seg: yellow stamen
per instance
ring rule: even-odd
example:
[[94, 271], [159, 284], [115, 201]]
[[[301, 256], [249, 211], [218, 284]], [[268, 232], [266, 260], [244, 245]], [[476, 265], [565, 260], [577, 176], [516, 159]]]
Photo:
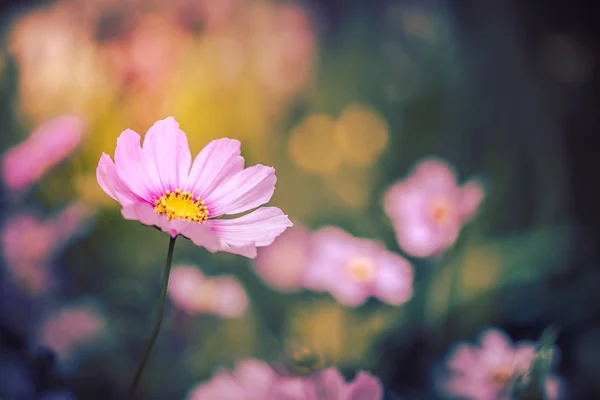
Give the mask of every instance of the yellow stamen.
[[374, 279], [375, 273], [375, 267], [372, 260], [368, 258], [364, 257], [356, 257], [350, 261], [347, 267], [347, 272], [352, 279], [360, 283], [366, 283], [370, 282]]
[[289, 366], [293, 373], [297, 375], [304, 376], [321, 370], [325, 365], [325, 360], [321, 355], [306, 346], [301, 346], [293, 351], [291, 355], [291, 362]]
[[209, 212], [204, 202], [198, 197], [194, 198], [193, 194], [188, 191], [182, 192], [179, 188], [174, 191], [166, 190], [164, 195], [154, 201], [154, 210], [159, 214], [165, 214], [168, 220], [177, 219], [187, 220], [193, 222], [205, 222], [208, 218]]
[[502, 388], [506, 387], [510, 380], [512, 376], [511, 370], [507, 368], [500, 368], [494, 372], [491, 376], [490, 379], [495, 386], [498, 387]]
[[440, 223], [444, 223], [448, 221], [450, 217], [451, 211], [451, 207], [449, 203], [445, 201], [439, 201], [435, 203], [431, 209], [431, 217], [435, 222]]

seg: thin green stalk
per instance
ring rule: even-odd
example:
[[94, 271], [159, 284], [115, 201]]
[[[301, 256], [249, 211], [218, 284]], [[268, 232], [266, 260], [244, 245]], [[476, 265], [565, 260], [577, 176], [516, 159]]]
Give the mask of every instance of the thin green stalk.
[[171, 237], [169, 244], [166, 263], [162, 280], [158, 309], [153, 329], [150, 337], [147, 343], [139, 365], [128, 391], [128, 399], [133, 400], [139, 382], [150, 354], [151, 350], [158, 335], [162, 321], [166, 300], [167, 289], [172, 262], [176, 237]]

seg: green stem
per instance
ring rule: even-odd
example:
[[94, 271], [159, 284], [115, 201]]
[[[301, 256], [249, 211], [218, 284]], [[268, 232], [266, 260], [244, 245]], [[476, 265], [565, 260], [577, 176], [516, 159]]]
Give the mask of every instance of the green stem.
[[172, 262], [176, 237], [171, 237], [169, 244], [166, 263], [161, 284], [161, 290], [157, 314], [151, 335], [147, 343], [139, 365], [128, 391], [128, 399], [132, 400], [134, 398], [137, 387], [155, 341], [158, 335], [162, 321], [166, 300], [167, 289]]

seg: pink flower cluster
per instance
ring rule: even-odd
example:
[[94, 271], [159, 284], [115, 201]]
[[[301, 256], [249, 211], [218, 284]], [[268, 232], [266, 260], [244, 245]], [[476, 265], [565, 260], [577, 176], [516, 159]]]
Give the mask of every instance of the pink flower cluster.
[[438, 256], [453, 245], [458, 237], [462, 226], [472, 218], [484, 197], [484, 189], [478, 181], [473, 180], [461, 186], [457, 182], [456, 174], [449, 165], [438, 159], [426, 159], [418, 164], [410, 175], [390, 188], [387, 192], [384, 199], [384, 209], [393, 224], [399, 246], [410, 256], [419, 257]]
[[325, 291], [331, 293], [339, 302], [352, 307], [359, 306], [372, 296], [392, 305], [401, 305], [412, 297], [413, 270], [409, 262], [402, 257], [389, 251], [380, 243], [369, 239], [357, 238], [338, 228], [326, 227], [312, 233], [301, 227], [295, 227], [288, 230], [269, 247], [262, 249], [255, 261], [256, 270], [266, 282], [278, 289], [288, 291], [304, 288], [316, 291]]
[[381, 400], [383, 395], [382, 386], [378, 379], [364, 372], [359, 372], [353, 382], [347, 383], [337, 369], [329, 368], [303, 378], [284, 376], [280, 375], [267, 364], [261, 361], [252, 359], [247, 359], [239, 362], [233, 371], [219, 371], [210, 381], [199, 384], [188, 393], [187, 400], [301, 400]]
[[[495, 329], [488, 329], [482, 332], [476, 345], [464, 343], [457, 344], [447, 358], [447, 371], [438, 382], [438, 390], [445, 398], [463, 398], [473, 400], [509, 400], [507, 392], [512, 379], [518, 374], [524, 374], [530, 369], [535, 353], [535, 343], [523, 341], [515, 344], [502, 331]], [[563, 392], [559, 378], [553, 374], [546, 378], [544, 387], [546, 399], [551, 400], [559, 400]]]
[[233, 276], [227, 276], [211, 277], [205, 276], [199, 268], [193, 265], [181, 265], [173, 267], [169, 280], [168, 293], [175, 306], [190, 314], [202, 313], [211, 314], [226, 318], [233, 318], [242, 316], [248, 307], [248, 299], [243, 287]]

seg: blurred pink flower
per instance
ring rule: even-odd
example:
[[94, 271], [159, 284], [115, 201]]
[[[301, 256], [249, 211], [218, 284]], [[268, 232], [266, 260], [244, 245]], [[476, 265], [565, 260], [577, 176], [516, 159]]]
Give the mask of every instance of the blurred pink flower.
[[203, 274], [199, 268], [191, 265], [182, 265], [174, 267], [169, 279], [168, 294], [175, 305], [188, 313], [205, 313], [214, 314], [226, 318], [234, 318], [242, 316], [248, 307], [248, 299], [245, 291], [239, 282], [231, 276], [208, 277]]
[[191, 39], [190, 35], [179, 27], [177, 23], [163, 13], [143, 15], [127, 35], [108, 41], [102, 45], [102, 50], [112, 70], [117, 76], [124, 87], [133, 91], [140, 90], [146, 92], [160, 93], [164, 96], [164, 88], [171, 78], [184, 54], [184, 50]]
[[288, 379], [281, 379], [276, 383], [271, 391], [270, 400], [381, 400], [383, 397], [383, 390], [381, 384], [378, 379], [362, 371], [358, 373], [355, 380], [351, 383], [346, 383], [343, 377], [336, 368], [329, 368], [304, 378]]
[[269, 245], [288, 227], [293, 225], [286, 215], [277, 207], [262, 207], [240, 217], [224, 219], [213, 219], [221, 216], [240, 214], [260, 206], [270, 200], [274, 192], [276, 179], [274, 168], [258, 164], [244, 169], [244, 159], [240, 154], [240, 141], [225, 138], [212, 141], [199, 153], [192, 163], [187, 137], [173, 117], [154, 123], [147, 133], [142, 148], [140, 144], [140, 136], [131, 130], [124, 131], [117, 140], [114, 163], [107, 154], [102, 154], [97, 169], [97, 180], [102, 189], [112, 198], [121, 204], [123, 217], [130, 220], [137, 220], [146, 225], [155, 226], [175, 237], [181, 234], [211, 252], [224, 251], [252, 258], [256, 257], [256, 248]]
[[61, 251], [69, 242], [87, 226], [92, 214], [92, 210], [81, 203], [76, 202], [64, 209], [55, 216], [45, 221], [40, 220], [32, 214], [17, 215], [6, 221], [2, 228], [1, 237], [4, 259], [9, 273], [17, 283], [32, 295], [40, 295], [50, 289], [54, 283], [50, 267], [57, 253]]
[[461, 187], [457, 183], [455, 174], [451, 167], [442, 161], [434, 159], [427, 159], [416, 166], [410, 176], [392, 186], [387, 192], [384, 198], [384, 210], [393, 223], [399, 245], [407, 254], [417, 257], [426, 257], [438, 255], [453, 245], [457, 238], [463, 225], [473, 216], [484, 197], [484, 191], [479, 182], [475, 181], [468, 182]]
[[10, 189], [17, 191], [23, 190], [44, 176], [52, 168], [73, 154], [79, 147], [83, 139], [84, 131], [84, 121], [78, 117], [68, 115], [51, 120], [40, 127], [25, 140], [5, 153], [2, 159], [2, 176], [6, 186]]
[[353, 383], [346, 383], [337, 369], [329, 368], [304, 378], [283, 376], [279, 374], [264, 362], [252, 359], [246, 359], [239, 362], [233, 372], [223, 371], [218, 373], [209, 381], [196, 386], [188, 395], [187, 400], [330, 400], [382, 400], [383, 392], [379, 379], [360, 371]]
[[[524, 374], [529, 370], [535, 354], [535, 343], [525, 341], [515, 344], [500, 330], [494, 329], [487, 329], [480, 334], [479, 345], [465, 344], [458, 344], [449, 355], [446, 362], [447, 374], [441, 377], [437, 383], [437, 387], [441, 394], [447, 398], [463, 398], [473, 400], [510, 400], [505, 393], [511, 380], [516, 374]], [[550, 400], [560, 399], [560, 381], [558, 377], [550, 375], [545, 382], [546, 398]]]
[[253, 359], [245, 359], [238, 362], [233, 372], [223, 371], [218, 372], [210, 381], [197, 385], [188, 395], [186, 399], [191, 400], [269, 400], [268, 396], [275, 382], [282, 378], [267, 364], [261, 361]]
[[296, 225], [286, 231], [274, 241], [272, 245], [259, 250], [258, 255], [254, 262], [256, 272], [261, 276], [264, 281], [270, 285], [282, 291], [295, 291], [301, 288], [307, 264], [307, 258], [309, 250], [309, 242], [310, 235], [307, 229], [301, 226]]
[[49, 316], [42, 324], [40, 331], [39, 344], [46, 346], [53, 350], [60, 358], [67, 359], [82, 346], [86, 344], [99, 339], [106, 334], [106, 321], [93, 307], [87, 306], [73, 306], [66, 307]]
[[263, 84], [277, 94], [286, 97], [294, 93], [302, 87], [306, 82], [313, 63], [316, 50], [316, 40], [311, 22], [304, 8], [297, 5], [282, 5], [275, 8], [272, 16], [265, 21], [266, 25], [262, 27], [262, 35], [257, 35], [256, 52], [258, 56], [258, 73]]
[[350, 307], [362, 305], [370, 296], [374, 296], [387, 303], [395, 305], [403, 304], [412, 297], [413, 271], [409, 262], [402, 257], [386, 250], [382, 244], [371, 240], [356, 238], [338, 228], [326, 227], [313, 234], [311, 247], [305, 279], [305, 287], [309, 289], [329, 292], [340, 302]]

